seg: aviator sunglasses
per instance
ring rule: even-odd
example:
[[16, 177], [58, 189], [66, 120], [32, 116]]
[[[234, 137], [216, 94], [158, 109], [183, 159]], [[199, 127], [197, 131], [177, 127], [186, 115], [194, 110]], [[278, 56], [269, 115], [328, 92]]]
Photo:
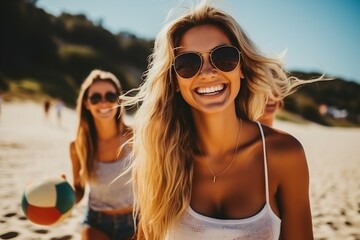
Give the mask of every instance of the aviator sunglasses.
[[210, 51], [206, 52], [185, 52], [181, 53], [175, 57], [173, 65], [174, 69], [178, 76], [185, 78], [191, 78], [198, 74], [198, 73], [202, 67], [203, 63], [203, 58], [201, 54], [205, 53], [209, 53], [209, 58], [212, 65], [217, 69], [224, 72], [228, 72], [232, 71], [236, 68], [240, 61], [240, 51], [236, 47], [228, 45], [223, 45], [215, 48]]
[[[103, 95], [100, 95], [102, 94], [96, 92], [89, 97], [90, 103], [94, 105], [97, 104], [103, 100]], [[106, 92], [104, 97], [105, 101], [112, 103], [114, 103], [116, 102], [118, 98], [118, 94], [108, 91], [110, 92]]]

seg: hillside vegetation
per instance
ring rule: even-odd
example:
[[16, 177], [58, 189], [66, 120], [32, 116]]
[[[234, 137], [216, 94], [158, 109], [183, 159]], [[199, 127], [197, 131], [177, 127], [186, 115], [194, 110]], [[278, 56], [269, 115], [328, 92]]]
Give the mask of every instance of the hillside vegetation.
[[[36, 1], [26, 0], [0, 0], [0, 7], [0, 91], [4, 93], [4, 100], [29, 99], [40, 101], [46, 96], [61, 98], [69, 107], [74, 107], [80, 84], [92, 69], [97, 68], [113, 72], [120, 80], [125, 91], [138, 86], [143, 81], [141, 77], [147, 67], [147, 59], [153, 48], [153, 39], [142, 39], [128, 32], [122, 32], [114, 34], [103, 28], [100, 21], [95, 23], [87, 19], [86, 15], [72, 15], [65, 13], [57, 17], [49, 14], [36, 6]], [[317, 83], [302, 87], [298, 92], [286, 98], [283, 113], [279, 115], [285, 119], [293, 120], [300, 118], [307, 119], [324, 125], [335, 126], [360, 126], [360, 84], [335, 77], [334, 81]], [[306, 73], [293, 71], [292, 73], [305, 79], [309, 79], [321, 75], [317, 73]], [[323, 108], [327, 111], [318, 111]]]
[[68, 105], [74, 105], [79, 86], [90, 71], [94, 68], [98, 68], [113, 72], [121, 80], [124, 91], [137, 86], [141, 80], [141, 75], [147, 65], [147, 57], [150, 53], [153, 41], [140, 39], [129, 33], [121, 33], [114, 35], [101, 26], [90, 21], [83, 15], [75, 15], [63, 14], [57, 18], [48, 14], [29, 1], [15, 0], [1, 0], [0, 5], [0, 32], [1, 36], [0, 55], [0, 88], [9, 91], [23, 91], [33, 94], [41, 92], [51, 96], [60, 96]]

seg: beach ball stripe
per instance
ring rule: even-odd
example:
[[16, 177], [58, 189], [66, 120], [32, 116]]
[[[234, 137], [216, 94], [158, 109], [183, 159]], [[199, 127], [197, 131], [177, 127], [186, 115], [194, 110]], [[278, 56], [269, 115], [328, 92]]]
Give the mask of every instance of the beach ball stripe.
[[56, 205], [57, 192], [55, 187], [57, 183], [58, 182], [54, 182], [51, 178], [51, 180], [40, 181], [38, 182], [34, 182], [27, 187], [25, 191], [25, 195], [28, 203], [31, 205], [45, 207], [52, 207]]
[[63, 194], [61, 193], [65, 193], [73, 191], [73, 190], [70, 185], [66, 182], [62, 182], [64, 183], [60, 183], [55, 186], [56, 188], [57, 195], [56, 204], [56, 209], [57, 209], [63, 214], [70, 210], [73, 206], [75, 201], [75, 195], [67, 194]]
[[27, 211], [27, 217], [32, 221], [35, 223], [42, 225], [51, 225], [57, 222], [57, 221], [62, 215], [59, 210], [53, 207], [40, 207], [29, 205]]
[[27, 210], [29, 205], [26, 199], [25, 193], [23, 193], [22, 198], [22, 209], [25, 214], [26, 216], [27, 214]]

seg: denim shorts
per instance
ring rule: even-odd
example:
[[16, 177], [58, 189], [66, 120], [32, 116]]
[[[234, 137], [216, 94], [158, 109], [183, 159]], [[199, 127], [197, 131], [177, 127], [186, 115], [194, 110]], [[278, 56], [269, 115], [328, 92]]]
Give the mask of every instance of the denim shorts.
[[96, 211], [89, 208], [87, 212], [85, 217], [84, 224], [89, 226], [100, 230], [106, 234], [111, 240], [118, 240], [127, 239], [130, 237], [134, 236], [134, 223], [132, 213], [115, 215], [111, 215]]

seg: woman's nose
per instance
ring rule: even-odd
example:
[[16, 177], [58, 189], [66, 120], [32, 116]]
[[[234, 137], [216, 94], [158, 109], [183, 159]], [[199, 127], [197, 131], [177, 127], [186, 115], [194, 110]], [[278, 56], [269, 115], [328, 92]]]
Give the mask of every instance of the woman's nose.
[[202, 58], [203, 62], [202, 66], [200, 70], [200, 75], [204, 76], [211, 75], [211, 76], [215, 74], [213, 73], [216, 73], [216, 69], [212, 64], [211, 60], [210, 59], [210, 55], [208, 54], [202, 54]]

